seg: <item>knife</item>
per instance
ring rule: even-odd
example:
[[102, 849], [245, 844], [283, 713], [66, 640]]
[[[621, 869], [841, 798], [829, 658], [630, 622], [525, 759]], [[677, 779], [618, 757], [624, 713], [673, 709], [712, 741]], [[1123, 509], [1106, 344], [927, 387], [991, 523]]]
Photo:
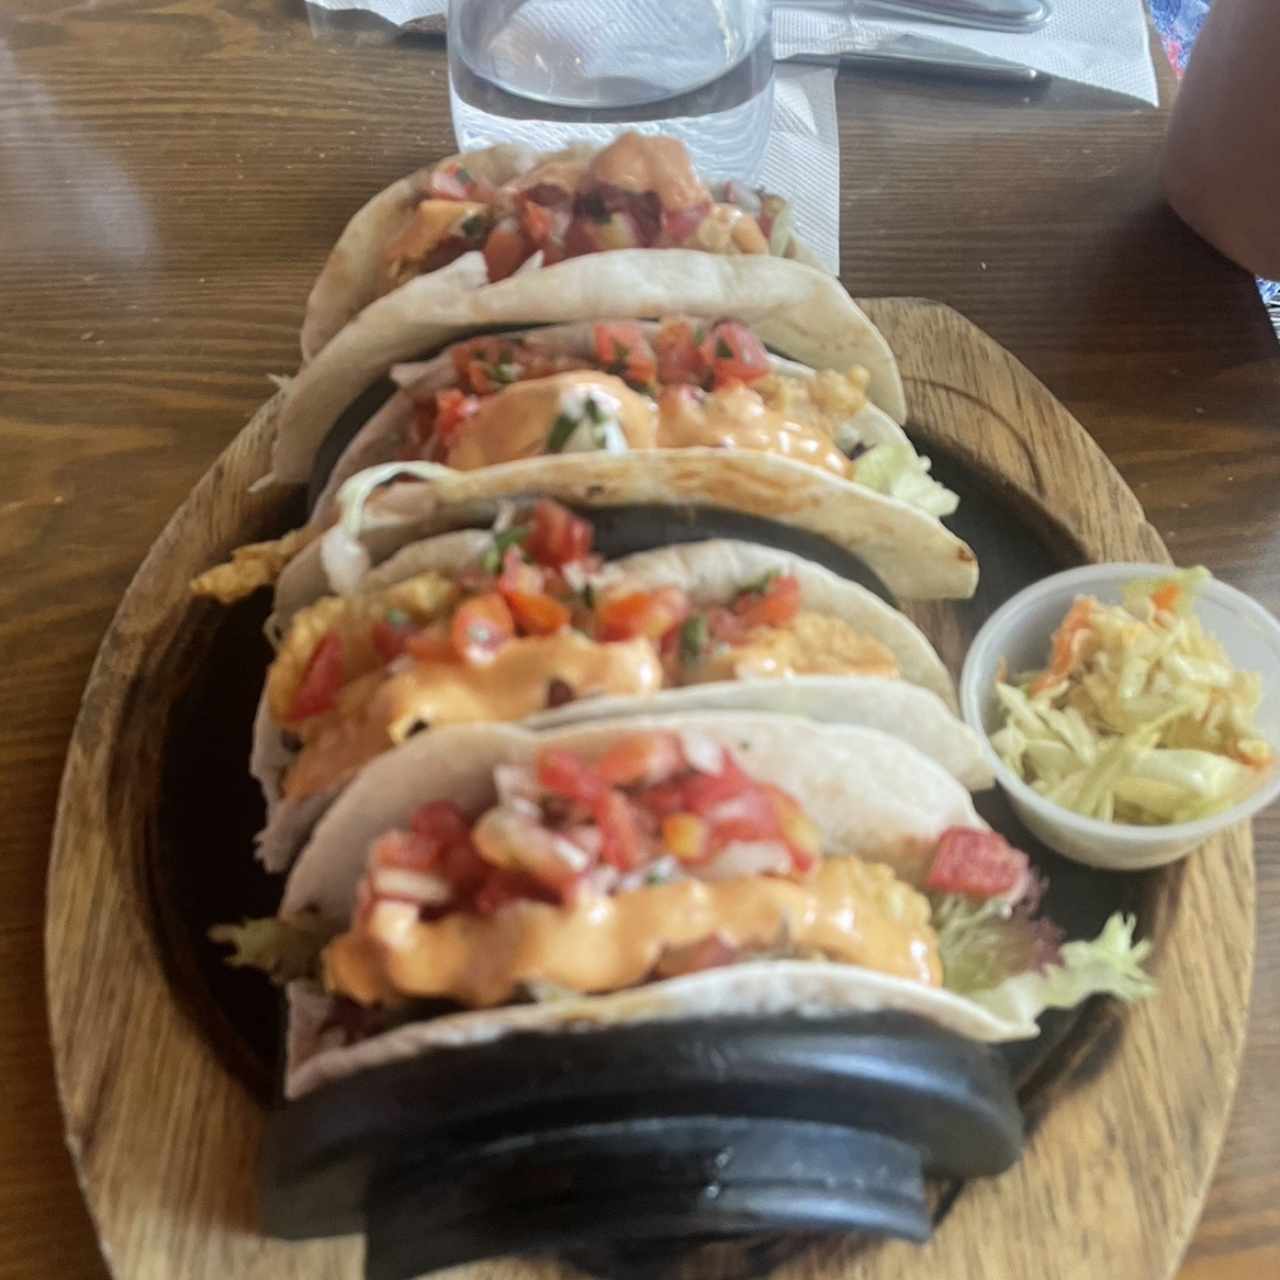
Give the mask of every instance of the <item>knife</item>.
[[907, 34], [869, 41], [863, 45], [828, 54], [802, 53], [781, 60], [779, 65], [807, 64], [846, 68], [861, 68], [900, 71], [942, 78], [955, 78], [1026, 86], [1047, 84], [1052, 76], [1033, 67], [961, 48], [943, 41]]

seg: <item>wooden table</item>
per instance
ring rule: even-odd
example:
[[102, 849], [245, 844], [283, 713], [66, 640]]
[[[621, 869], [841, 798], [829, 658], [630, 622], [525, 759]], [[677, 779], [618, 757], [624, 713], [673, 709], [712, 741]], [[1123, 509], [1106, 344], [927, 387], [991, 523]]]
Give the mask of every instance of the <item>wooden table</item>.
[[[443, 57], [438, 50], [315, 41], [298, 5], [281, 0], [7, 0], [0, 15], [0, 663], [0, 767], [5, 799], [0, 835], [0, 1276], [100, 1280], [105, 1273], [65, 1152], [46, 1039], [41, 948], [45, 862], [63, 752], [97, 643], [130, 576], [171, 511], [268, 391], [267, 374], [291, 370], [307, 285], [346, 216], [373, 190], [450, 147]], [[1008, 92], [846, 78], [839, 84], [845, 172], [843, 278], [855, 293], [933, 296], [961, 309], [1028, 364], [1100, 440], [1181, 562], [1200, 562], [1280, 610], [1280, 352], [1251, 282], [1186, 231], [1162, 205], [1155, 182], [1164, 113], [1062, 84], [1028, 104]], [[1261, 932], [1250, 1039], [1235, 1118], [1182, 1280], [1253, 1280], [1280, 1270], [1280, 931], [1266, 925], [1280, 910], [1280, 813], [1258, 823]]]

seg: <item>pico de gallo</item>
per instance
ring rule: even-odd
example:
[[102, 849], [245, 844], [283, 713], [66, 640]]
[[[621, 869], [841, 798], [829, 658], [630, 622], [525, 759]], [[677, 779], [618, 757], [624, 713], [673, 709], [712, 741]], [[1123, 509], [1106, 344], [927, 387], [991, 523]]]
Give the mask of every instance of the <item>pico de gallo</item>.
[[697, 175], [684, 145], [675, 138], [642, 136], [629, 131], [598, 152], [563, 153], [498, 186], [464, 153], [434, 167], [417, 202], [383, 249], [383, 290], [392, 290], [417, 275], [443, 267], [468, 251], [483, 251], [490, 282], [506, 278], [537, 253], [545, 266], [588, 253], [635, 248], [690, 248], [718, 254], [785, 254], [791, 242], [791, 217], [784, 199], [731, 181], [711, 190]]
[[940, 833], [919, 887], [903, 882], [889, 866], [832, 849], [798, 797], [744, 767], [731, 748], [707, 733], [648, 729], [624, 734], [592, 754], [545, 745], [526, 761], [493, 768], [493, 803], [469, 813], [448, 799], [432, 799], [370, 842], [351, 920], [337, 928], [306, 918], [223, 926], [214, 936], [238, 948], [232, 962], [264, 967], [279, 980], [315, 975], [343, 1005], [396, 1013], [431, 1001], [472, 1008], [613, 991], [753, 960], [799, 959], [849, 964], [994, 1004], [1043, 1007], [1074, 1004], [1098, 990], [1133, 998], [1151, 989], [1141, 965], [1147, 947], [1132, 942], [1133, 922], [1115, 917], [1096, 941], [1063, 943], [1058, 929], [1036, 916], [1041, 886], [1024, 855], [991, 830], [955, 826]]
[[857, 470], [849, 454], [864, 451], [853, 421], [866, 405], [867, 370], [858, 367], [800, 377], [776, 372], [764, 344], [746, 325], [732, 320], [708, 321], [674, 315], [659, 322], [598, 321], [577, 337], [558, 343], [536, 334], [482, 336], [451, 348], [454, 379], [449, 387], [408, 388], [416, 406], [414, 424], [400, 453], [403, 460], [438, 461], [463, 471], [536, 455], [579, 451], [693, 447], [744, 448], [792, 456], [850, 478]]
[[896, 659], [887, 646], [838, 617], [805, 607], [797, 576], [774, 571], [742, 584], [722, 601], [695, 600], [681, 585], [628, 586], [625, 568], [610, 572], [593, 548], [593, 526], [564, 507], [545, 498], [526, 508], [492, 537], [480, 559], [453, 577], [426, 571], [380, 591], [348, 597], [327, 597], [295, 615], [267, 678], [267, 699], [279, 726], [297, 740], [298, 754], [284, 778], [284, 795], [296, 798], [325, 790], [362, 764], [421, 729], [454, 723], [517, 720], [586, 696], [649, 694], [661, 689], [718, 681], [809, 674], [899, 675]]

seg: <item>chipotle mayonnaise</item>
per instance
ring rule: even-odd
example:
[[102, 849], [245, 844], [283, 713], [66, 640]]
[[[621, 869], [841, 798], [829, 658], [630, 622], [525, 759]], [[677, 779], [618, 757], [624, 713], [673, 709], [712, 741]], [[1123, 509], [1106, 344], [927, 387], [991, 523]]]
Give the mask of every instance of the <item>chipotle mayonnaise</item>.
[[665, 210], [682, 210], [709, 202], [712, 196], [696, 174], [687, 150], [682, 142], [673, 137], [644, 136], [634, 132], [625, 132], [590, 161], [589, 177], [597, 185], [615, 187], [630, 193], [654, 192]]
[[749, 387], [739, 384], [704, 395], [689, 387], [673, 386], [664, 391], [659, 406], [658, 448], [712, 447], [769, 453], [807, 463], [846, 478], [853, 474], [853, 465], [828, 435], [817, 427], [799, 423], [766, 406], [762, 398]]
[[803, 882], [761, 875], [713, 882], [689, 880], [646, 887], [609, 897], [584, 894], [572, 907], [517, 900], [486, 916], [459, 912], [432, 922], [420, 921], [413, 903], [376, 902], [359, 926], [329, 944], [322, 962], [328, 989], [364, 1004], [394, 1003], [413, 998], [447, 998], [475, 1008], [503, 1004], [529, 983], [548, 983], [580, 993], [612, 992], [645, 981], [665, 952], [715, 937], [735, 951], [763, 950], [780, 947], [864, 967], [936, 987], [941, 982], [941, 966], [926, 899], [895, 878], [890, 868], [851, 857], [826, 858], [812, 877]]
[[576, 631], [566, 630], [551, 635], [522, 637], [509, 641], [483, 666], [457, 662], [418, 662], [374, 685], [366, 679], [333, 719], [307, 740], [284, 780], [284, 796], [296, 799], [323, 791], [369, 760], [423, 728], [466, 723], [515, 721], [572, 698], [610, 695], [639, 696], [656, 692], [663, 684], [662, 666], [653, 643], [647, 639], [599, 643]]
[[601, 433], [597, 447], [606, 448], [605, 433], [616, 432], [616, 441], [632, 449], [653, 449], [657, 434], [657, 411], [652, 399], [632, 390], [621, 378], [589, 370], [577, 370], [515, 383], [483, 399], [444, 458], [447, 466], [461, 470], [469, 470], [578, 447], [574, 432]]

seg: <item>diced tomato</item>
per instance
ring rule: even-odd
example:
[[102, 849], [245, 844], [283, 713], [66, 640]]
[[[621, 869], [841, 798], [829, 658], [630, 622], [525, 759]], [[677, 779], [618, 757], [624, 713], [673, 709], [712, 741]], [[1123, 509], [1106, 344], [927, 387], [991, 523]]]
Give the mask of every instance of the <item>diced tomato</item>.
[[719, 387], [734, 382], [750, 383], [766, 375], [771, 370], [768, 354], [762, 342], [742, 324], [734, 321], [725, 321], [716, 325], [701, 346], [702, 357], [712, 372], [715, 386]]
[[371, 869], [387, 869], [392, 868], [415, 871], [433, 870], [441, 855], [442, 847], [438, 840], [426, 837], [413, 831], [397, 830], [386, 831], [375, 840], [370, 848], [368, 860]]
[[675, 246], [683, 245], [696, 231], [711, 211], [711, 202], [707, 201], [681, 209], [664, 209], [662, 215], [662, 238], [664, 243]]
[[634, 322], [597, 322], [593, 328], [593, 339], [597, 358], [606, 371], [622, 377], [629, 384], [648, 387], [653, 385], [657, 372], [656, 357], [641, 326]]
[[658, 818], [663, 819], [683, 812], [686, 807], [684, 779], [674, 779], [644, 789], [634, 794], [633, 799], [635, 803]]
[[724, 766], [718, 774], [697, 772], [690, 774], [683, 784], [684, 808], [700, 816], [704, 816], [721, 804], [738, 796], [755, 784], [740, 768], [732, 757], [726, 753]]
[[693, 322], [686, 320], [668, 320], [661, 325], [654, 341], [658, 378], [661, 385], [688, 384], [703, 384], [708, 372], [697, 337]]
[[570, 885], [566, 885], [560, 893], [527, 873], [490, 867], [472, 898], [472, 906], [477, 913], [484, 915], [491, 914], [507, 904], [517, 901], [529, 901], [554, 902], [570, 889]]
[[545, 593], [528, 593], [516, 591], [503, 591], [503, 595], [520, 632], [529, 635], [550, 635], [568, 626], [571, 618], [571, 611], [568, 606]]
[[503, 360], [511, 351], [510, 345], [500, 339], [482, 336], [456, 344], [449, 351], [455, 373], [460, 381], [467, 383], [471, 368], [477, 362], [492, 363]]
[[797, 870], [808, 871], [822, 854], [822, 833], [793, 796], [779, 788], [766, 783], [764, 789], [773, 806], [778, 823], [779, 832], [787, 846]]
[[535, 505], [530, 533], [524, 544], [526, 552], [536, 563], [558, 567], [580, 560], [591, 552], [594, 533], [592, 526], [560, 504], [543, 498]]
[[606, 782], [613, 786], [653, 786], [667, 780], [685, 767], [684, 754], [679, 738], [673, 733], [652, 732], [631, 734], [611, 746], [596, 763], [596, 770]]
[[623, 870], [632, 870], [647, 860], [647, 852], [635, 809], [622, 792], [611, 788], [604, 791], [593, 807], [594, 817], [603, 838], [600, 857], [603, 862]]
[[678, 587], [661, 587], [653, 590], [608, 596], [597, 605], [596, 616], [600, 638], [606, 641], [623, 640], [643, 637], [658, 640], [689, 616], [691, 607], [687, 594]]
[[437, 870], [454, 888], [458, 897], [466, 897], [478, 891], [485, 883], [493, 868], [481, 858], [468, 838], [447, 843], [444, 849]]
[[528, 561], [518, 545], [507, 546], [503, 555], [501, 571], [497, 579], [497, 588], [505, 596], [512, 593], [531, 595], [544, 593], [547, 585], [547, 570]]
[[515, 634], [515, 625], [510, 610], [500, 593], [492, 592], [468, 599], [455, 611], [451, 626], [451, 638], [455, 652], [469, 665], [486, 665], [493, 661], [496, 654]]
[[566, 237], [570, 227], [571, 211], [568, 207], [543, 204], [526, 197], [521, 199], [519, 213], [522, 231], [527, 242], [535, 249], [542, 249], [544, 256], [544, 265], [551, 265], [565, 257]]
[[452, 445], [456, 439], [464, 422], [476, 412], [480, 403], [477, 397], [468, 395], [457, 388], [446, 388], [436, 393], [436, 411], [434, 423], [434, 431], [440, 442], [446, 446]]
[[541, 246], [551, 238], [555, 226], [554, 210], [536, 202], [527, 199], [521, 202], [520, 217], [522, 228], [527, 239], [535, 246]]
[[468, 366], [466, 374], [466, 381], [471, 390], [480, 395], [490, 395], [500, 389], [501, 385], [493, 375], [492, 366], [480, 360], [474, 360]]
[[289, 709], [288, 719], [292, 721], [305, 719], [332, 709], [345, 678], [344, 644], [340, 633], [333, 629], [322, 638], [311, 656]]
[[714, 643], [732, 646], [742, 643], [748, 631], [748, 627], [744, 620], [730, 608], [722, 606], [713, 606], [706, 612], [708, 631]]
[[455, 803], [445, 800], [436, 800], [423, 805], [412, 814], [409, 825], [413, 831], [421, 835], [447, 844], [469, 840], [470, 824], [463, 812]]
[[407, 637], [404, 643], [404, 651], [418, 662], [457, 662], [458, 655], [454, 647], [450, 625], [445, 622], [437, 622], [417, 630]]
[[765, 788], [751, 780], [746, 780], [743, 786], [731, 797], [704, 810], [705, 819], [710, 824], [712, 846], [718, 850], [733, 842], [758, 842], [776, 838], [782, 833], [778, 812], [771, 796]]
[[571, 258], [590, 254], [598, 251], [598, 246], [592, 232], [593, 223], [591, 219], [578, 217], [573, 219], [566, 234], [565, 243], [566, 256]]
[[734, 612], [748, 629], [760, 626], [782, 627], [790, 623], [799, 611], [800, 603], [800, 586], [797, 578], [791, 574], [780, 574], [770, 578], [762, 591], [745, 591], [736, 598], [733, 608]]
[[450, 163], [438, 166], [432, 174], [429, 183], [430, 194], [441, 199], [490, 203], [496, 194], [493, 187], [486, 179], [475, 174], [459, 159]]
[[944, 831], [938, 841], [932, 866], [925, 880], [925, 888], [946, 893], [958, 893], [969, 897], [984, 899], [1006, 894], [1026, 883], [1029, 861], [1025, 854], [1011, 846], [997, 832], [961, 827], [951, 827]]
[[537, 779], [540, 786], [552, 794], [568, 800], [592, 805], [607, 791], [607, 786], [594, 767], [580, 757], [568, 751], [549, 749], [539, 753], [536, 762]]
[[372, 629], [372, 639], [374, 647], [385, 664], [399, 657], [405, 650], [408, 640], [419, 628], [406, 616], [400, 619], [385, 618], [375, 622]]
[[513, 218], [504, 218], [497, 223], [488, 235], [483, 250], [489, 281], [496, 282], [511, 276], [534, 251], [534, 246], [527, 238], [518, 222]]

